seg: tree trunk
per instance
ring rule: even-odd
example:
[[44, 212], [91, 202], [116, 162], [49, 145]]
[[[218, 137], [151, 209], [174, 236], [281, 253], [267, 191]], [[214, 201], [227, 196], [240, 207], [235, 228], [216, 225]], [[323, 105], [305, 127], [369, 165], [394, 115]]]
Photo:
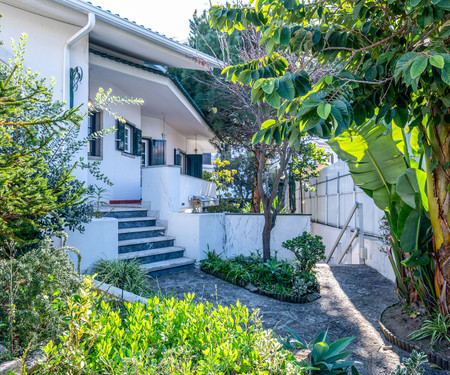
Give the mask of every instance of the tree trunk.
[[[431, 118], [428, 133], [433, 152], [431, 158], [427, 158], [427, 190], [428, 196], [430, 217], [433, 230], [433, 244], [434, 252], [433, 257], [435, 265], [435, 275], [434, 280], [439, 308], [444, 315], [450, 315], [450, 229], [449, 225], [450, 221], [450, 168], [447, 167], [450, 160], [450, 124], [444, 122], [444, 116], [440, 116], [440, 122], [437, 126]], [[432, 163], [439, 163], [436, 165]]]
[[254, 151], [255, 157], [255, 171], [253, 179], [254, 181], [252, 196], [251, 211], [253, 213], [260, 213], [261, 211], [261, 194], [258, 187], [258, 176], [259, 164], [260, 152], [257, 150]]
[[271, 258], [270, 237], [271, 232], [272, 228], [272, 215], [270, 212], [270, 208], [266, 210], [265, 206], [264, 209], [264, 218], [265, 218], [263, 231], [262, 234], [263, 254], [263, 258], [265, 262]]

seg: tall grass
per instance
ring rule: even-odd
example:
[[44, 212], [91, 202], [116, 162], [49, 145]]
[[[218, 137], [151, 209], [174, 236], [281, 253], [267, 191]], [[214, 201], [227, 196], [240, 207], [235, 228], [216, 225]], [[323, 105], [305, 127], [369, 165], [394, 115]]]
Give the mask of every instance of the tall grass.
[[134, 260], [125, 261], [121, 260], [114, 260], [100, 259], [94, 263], [89, 270], [89, 274], [97, 274], [96, 279], [124, 290], [147, 298], [160, 294], [150, 283], [150, 278], [143, 269], [138, 261]]

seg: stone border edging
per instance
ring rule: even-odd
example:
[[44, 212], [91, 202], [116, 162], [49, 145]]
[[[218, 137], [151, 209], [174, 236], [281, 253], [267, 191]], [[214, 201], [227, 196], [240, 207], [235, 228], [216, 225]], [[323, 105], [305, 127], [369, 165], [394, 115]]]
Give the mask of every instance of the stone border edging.
[[406, 341], [400, 338], [393, 334], [390, 330], [386, 328], [382, 322], [384, 313], [392, 307], [399, 305], [397, 303], [387, 307], [382, 313], [379, 321], [379, 325], [385, 337], [389, 342], [406, 351], [410, 353], [414, 350], [424, 352], [428, 358], [429, 362], [437, 365], [446, 370], [450, 370], [450, 361], [447, 360], [439, 356], [429, 352], [425, 352], [418, 346], [412, 345]]
[[273, 293], [262, 290], [256, 286], [253, 288], [249, 288], [247, 283], [242, 280], [238, 279], [234, 282], [226, 275], [220, 272], [211, 271], [200, 268], [201, 271], [223, 280], [230, 283], [246, 289], [253, 293], [265, 296], [285, 302], [301, 304], [312, 302], [320, 298], [319, 289], [318, 283], [316, 286], [316, 292], [306, 294], [302, 296], [293, 296], [280, 293]]

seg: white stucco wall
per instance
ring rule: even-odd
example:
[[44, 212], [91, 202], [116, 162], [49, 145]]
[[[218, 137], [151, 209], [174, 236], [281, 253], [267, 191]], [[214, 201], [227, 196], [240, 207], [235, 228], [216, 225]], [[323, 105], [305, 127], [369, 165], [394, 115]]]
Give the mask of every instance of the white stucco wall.
[[163, 220], [167, 220], [170, 213], [177, 213], [181, 210], [190, 207], [189, 197], [196, 195], [214, 197], [216, 196], [216, 186], [214, 183], [201, 179], [181, 174], [181, 168], [178, 166], [165, 165], [167, 166], [151, 166], [142, 168], [142, 204], [150, 208], [154, 211], [159, 211], [159, 218]]
[[[0, 37], [4, 44], [0, 48], [0, 56], [5, 60], [14, 55], [10, 40], [12, 37], [17, 44], [22, 33], [26, 33], [28, 37], [24, 64], [34, 72], [40, 72], [40, 77], [46, 79], [46, 83], [50, 86], [50, 81], [54, 76], [54, 100], [63, 100], [63, 79], [64, 69], [63, 64], [65, 42], [82, 28], [50, 18], [34, 14], [2, 3], [1, 8], [1, 32]], [[81, 105], [80, 114], [87, 114], [87, 102], [89, 82], [88, 55], [88, 37], [84, 37], [70, 48], [70, 67], [80, 67], [83, 71], [83, 78], [74, 94], [74, 106], [77, 107]], [[87, 177], [87, 172], [77, 168], [74, 173], [78, 178], [85, 181]], [[84, 120], [80, 132], [80, 138], [85, 137], [87, 133], [87, 120]], [[69, 65], [66, 72], [67, 102], [69, 102]], [[85, 156], [87, 146], [80, 152], [80, 156]]]
[[[88, 268], [96, 261], [101, 258], [108, 259], [117, 259], [118, 255], [118, 221], [114, 218], [103, 218], [99, 219], [93, 219], [91, 223], [85, 225], [85, 231], [81, 233], [77, 231], [66, 231], [69, 237], [67, 245], [75, 247], [80, 251], [82, 256], [81, 263], [81, 268], [82, 272]], [[71, 253], [70, 256], [76, 263], [77, 259], [75, 255]]]
[[153, 210], [159, 211], [159, 219], [167, 220], [168, 214], [171, 212], [179, 212], [181, 204], [180, 203], [180, 166], [151, 166], [142, 168], [142, 204], [146, 206], [151, 206], [152, 211]]
[[[141, 198], [140, 175], [141, 157], [128, 154], [116, 149], [116, 134], [112, 133], [102, 138], [102, 151], [101, 170], [113, 183], [112, 187], [107, 186], [96, 180], [93, 176], [89, 176], [88, 183], [102, 186], [108, 190], [104, 197], [105, 200], [137, 200]], [[111, 111], [122, 117], [141, 130], [141, 106], [129, 104], [112, 106]], [[114, 85], [112, 82], [98, 80], [94, 77], [91, 77], [90, 99], [94, 98], [100, 87], [107, 90], [111, 87], [113, 95], [124, 97], [131, 94]], [[116, 126], [116, 118], [112, 115], [103, 110], [102, 117], [102, 124], [104, 130]]]
[[[395, 276], [388, 258], [385, 247], [381, 241], [373, 237], [366, 236], [364, 240], [364, 246], [367, 250], [367, 259], [363, 262], [375, 269], [383, 275], [393, 281], [395, 280]], [[321, 236], [326, 248], [326, 255], [328, 256], [341, 230], [341, 229], [317, 223], [311, 223], [311, 230], [312, 234]], [[360, 264], [359, 254], [360, 250], [358, 236], [353, 243], [352, 247], [348, 251], [341, 264]], [[340, 241], [330, 261], [330, 264], [336, 264], [340, 258], [353, 233], [349, 230], [347, 230]]]
[[[176, 244], [186, 248], [186, 256], [199, 260], [204, 259], [208, 250], [214, 250], [226, 257], [232, 257], [241, 254], [249, 255], [253, 251], [262, 250], [262, 233], [264, 222], [263, 214], [234, 214], [216, 213], [194, 214], [170, 213], [169, 218], [168, 234], [176, 237]], [[282, 248], [282, 242], [299, 235], [304, 231], [310, 232], [310, 215], [290, 214], [278, 216], [276, 225], [271, 234], [271, 248], [273, 252], [278, 251], [277, 255], [281, 259], [292, 259], [293, 255], [288, 251]]]

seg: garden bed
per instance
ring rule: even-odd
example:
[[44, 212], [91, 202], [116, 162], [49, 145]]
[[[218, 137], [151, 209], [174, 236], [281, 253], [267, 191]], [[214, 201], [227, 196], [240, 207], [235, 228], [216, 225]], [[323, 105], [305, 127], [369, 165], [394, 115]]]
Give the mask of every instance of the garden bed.
[[279, 260], [275, 257], [264, 259], [259, 252], [253, 253], [248, 256], [240, 255], [233, 258], [223, 258], [214, 251], [209, 251], [206, 258], [200, 262], [200, 269], [204, 272], [244, 288], [252, 292], [285, 302], [296, 303], [307, 303], [319, 299], [319, 285], [316, 278], [315, 267], [318, 261], [323, 260], [325, 248], [319, 236], [312, 237], [309, 233], [305, 232], [301, 235], [283, 243], [283, 247], [289, 250], [294, 254], [296, 259], [288, 260]]
[[201, 268], [202, 271], [216, 277], [241, 287], [245, 288], [251, 292], [262, 295], [285, 302], [296, 303], [305, 303], [312, 302], [320, 298], [319, 290], [319, 286], [317, 283], [315, 289], [317, 290], [314, 292], [305, 294], [301, 296], [295, 295], [291, 295], [280, 293], [273, 293], [259, 288], [243, 280], [237, 279], [234, 282], [231, 277], [229, 277], [223, 273]]
[[420, 315], [415, 318], [411, 318], [407, 311], [400, 304], [394, 304], [386, 309], [382, 314], [379, 324], [384, 335], [389, 342], [408, 352], [414, 350], [426, 353], [429, 361], [441, 367], [446, 370], [450, 370], [450, 343], [443, 341], [438, 348], [434, 349], [430, 346], [430, 342], [429, 338], [416, 341], [409, 339], [408, 336], [411, 332], [418, 330], [422, 326], [425, 316]]

